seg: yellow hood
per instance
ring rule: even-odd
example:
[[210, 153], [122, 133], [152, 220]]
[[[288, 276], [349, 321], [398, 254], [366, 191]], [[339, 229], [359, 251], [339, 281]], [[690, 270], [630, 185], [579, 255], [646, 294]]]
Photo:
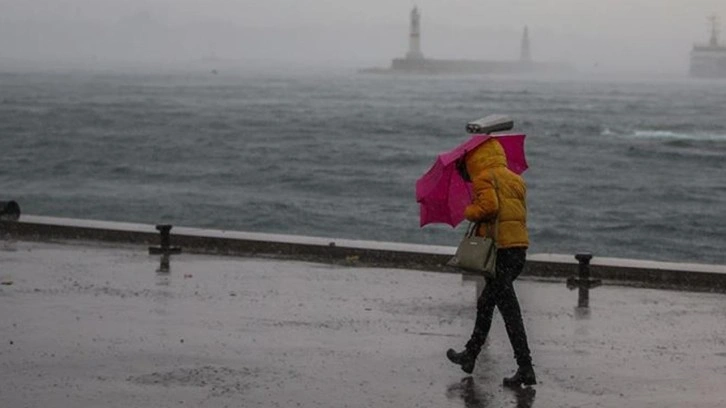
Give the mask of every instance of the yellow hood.
[[499, 142], [494, 137], [484, 142], [471, 152], [467, 153], [465, 160], [467, 171], [472, 178], [486, 170], [492, 168], [506, 166], [507, 162], [504, 150]]

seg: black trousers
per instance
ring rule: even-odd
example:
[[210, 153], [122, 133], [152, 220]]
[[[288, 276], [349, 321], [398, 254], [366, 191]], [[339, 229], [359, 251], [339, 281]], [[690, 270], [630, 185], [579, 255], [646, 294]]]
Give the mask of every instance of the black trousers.
[[491, 279], [487, 279], [486, 285], [477, 302], [477, 315], [474, 329], [471, 338], [465, 347], [477, 356], [489, 333], [495, 307], [499, 309], [504, 321], [509, 339], [518, 365], [523, 366], [531, 365], [531, 355], [523, 322], [520, 306], [512, 283], [520, 274], [524, 267], [526, 256], [526, 248], [507, 248], [497, 250], [496, 277]]

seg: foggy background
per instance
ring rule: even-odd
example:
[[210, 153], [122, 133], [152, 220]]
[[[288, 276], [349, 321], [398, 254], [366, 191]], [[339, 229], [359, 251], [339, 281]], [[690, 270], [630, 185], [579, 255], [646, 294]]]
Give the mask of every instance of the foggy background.
[[125, 0], [0, 0], [0, 69], [71, 67], [190, 67], [209, 65], [248, 67], [388, 67], [391, 59], [406, 54], [409, 11], [416, 4], [422, 13], [422, 51], [429, 58], [517, 59], [523, 26], [529, 26], [533, 58], [538, 61], [567, 62], [586, 72], [641, 72], [686, 75], [688, 68], [689, 52], [694, 42], [708, 41], [708, 15], [717, 14], [726, 22], [726, 0], [510, 0], [405, 0]]

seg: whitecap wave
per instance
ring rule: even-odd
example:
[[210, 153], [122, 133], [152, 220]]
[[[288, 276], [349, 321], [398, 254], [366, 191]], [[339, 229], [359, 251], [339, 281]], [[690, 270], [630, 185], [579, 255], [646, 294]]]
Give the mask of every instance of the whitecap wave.
[[611, 129], [607, 127], [605, 127], [601, 132], [600, 134], [603, 136], [608, 136], [615, 135], [619, 132], [614, 131]]
[[685, 133], [663, 130], [636, 130], [632, 132], [632, 136], [637, 138], [660, 139], [688, 140], [697, 141], [707, 141], [726, 142], [726, 134], [718, 134], [705, 132], [691, 133]]

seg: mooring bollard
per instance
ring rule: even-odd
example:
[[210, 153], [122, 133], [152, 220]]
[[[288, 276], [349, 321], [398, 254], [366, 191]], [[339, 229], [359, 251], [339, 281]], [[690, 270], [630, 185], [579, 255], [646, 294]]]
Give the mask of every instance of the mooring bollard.
[[578, 308], [589, 308], [589, 290], [598, 286], [602, 283], [600, 279], [590, 279], [590, 261], [593, 256], [588, 253], [580, 253], [575, 255], [575, 259], [579, 262], [578, 269], [578, 277], [569, 277], [567, 280], [567, 285], [568, 289], [573, 290], [579, 287], [578, 300]]
[[0, 220], [7, 221], [17, 221], [20, 217], [21, 211], [19, 206], [17, 202], [12, 200], [10, 201], [0, 201]]
[[149, 246], [149, 254], [162, 254], [158, 272], [170, 272], [170, 255], [175, 254], [181, 254], [181, 248], [172, 246], [170, 240], [170, 231], [173, 226], [166, 224], [158, 225], [155, 227], [160, 233], [160, 246]]
[[181, 248], [171, 246], [170, 239], [170, 230], [172, 229], [172, 225], [164, 224], [162, 225], [157, 225], [156, 228], [160, 233], [160, 246], [149, 246], [149, 254], [177, 254], [181, 253]]

